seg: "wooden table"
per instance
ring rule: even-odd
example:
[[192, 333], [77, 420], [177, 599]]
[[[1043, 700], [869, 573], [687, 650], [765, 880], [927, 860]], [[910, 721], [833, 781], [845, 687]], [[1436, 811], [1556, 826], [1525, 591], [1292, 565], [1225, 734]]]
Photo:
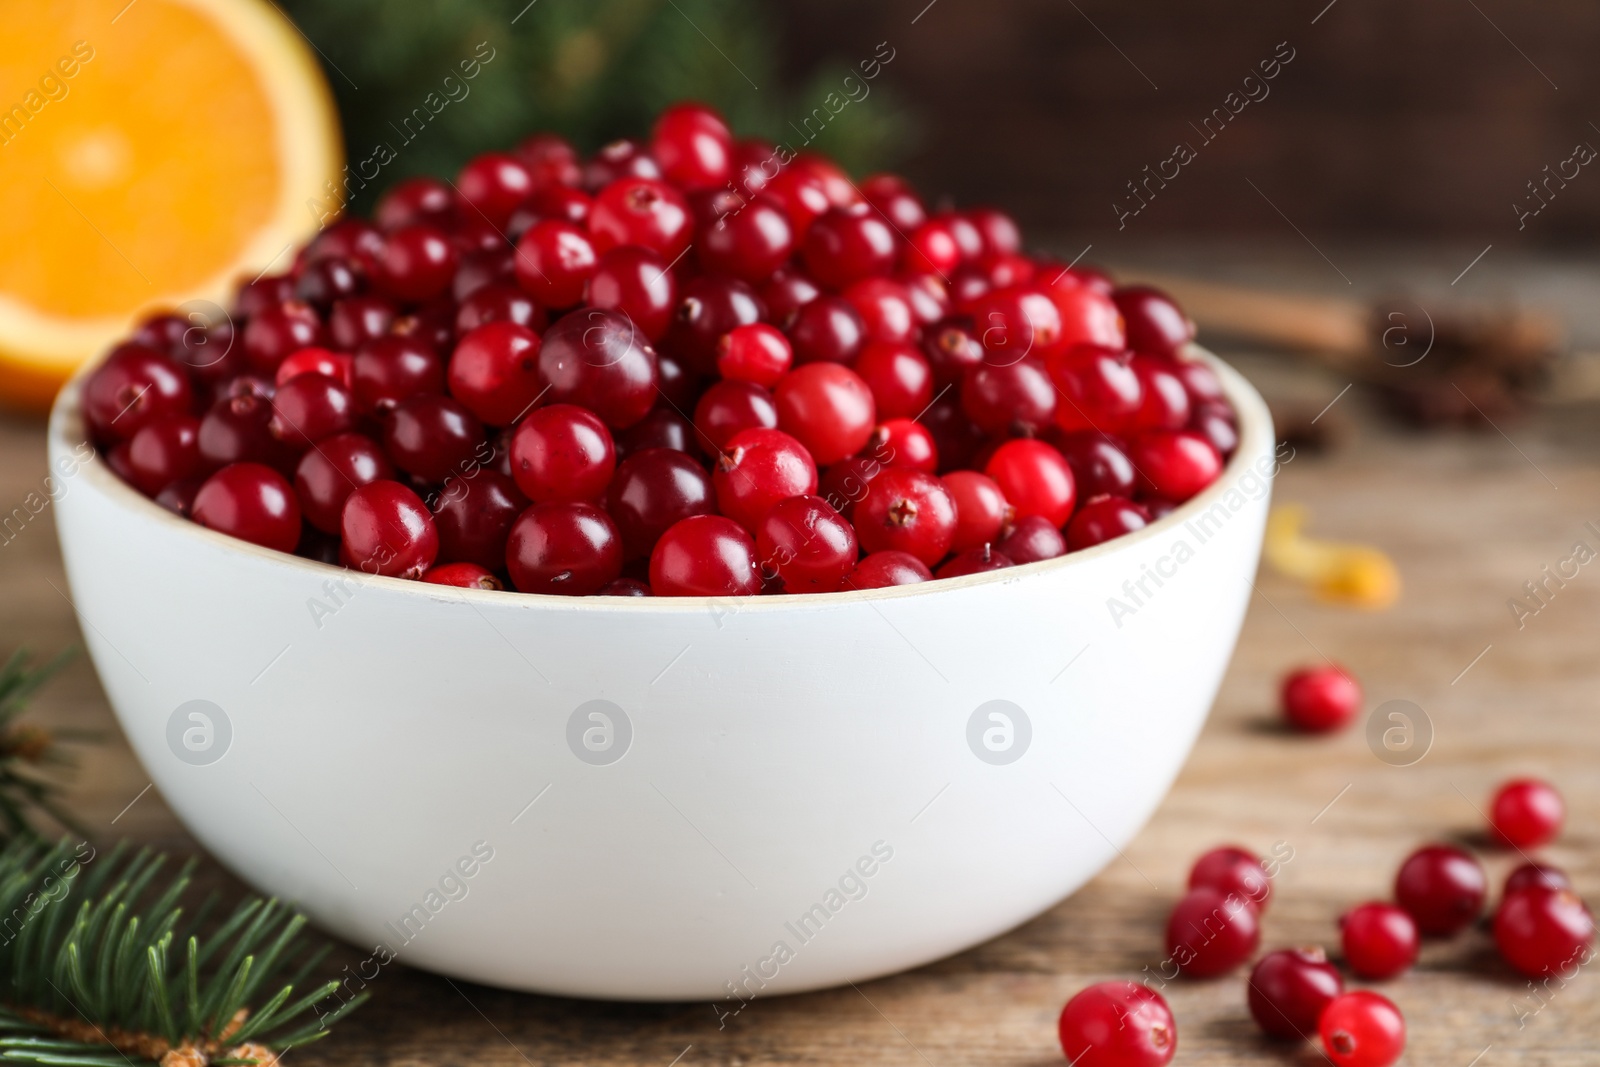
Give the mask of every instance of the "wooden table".
[[[1547, 856], [1570, 870], [1579, 889], [1600, 902], [1600, 715], [1600, 568], [1586, 568], [1519, 631], [1506, 602], [1545, 566], [1566, 557], [1586, 520], [1600, 521], [1600, 428], [1591, 411], [1570, 411], [1480, 434], [1411, 435], [1367, 415], [1358, 389], [1338, 401], [1355, 432], [1344, 448], [1324, 457], [1303, 454], [1283, 470], [1276, 499], [1308, 504], [1317, 534], [1376, 542], [1394, 555], [1405, 578], [1403, 599], [1382, 615], [1319, 606], [1289, 582], [1265, 572], [1212, 718], [1174, 790], [1127, 852], [1077, 895], [1005, 937], [909, 974], [830, 992], [755, 1002], [722, 1030], [709, 1004], [623, 1006], [513, 994], [392, 967], [374, 984], [375, 1001], [326, 1041], [291, 1056], [294, 1063], [739, 1065], [744, 1064], [1042, 1065], [1063, 1062], [1053, 1032], [1062, 1003], [1087, 982], [1134, 975], [1161, 961], [1164, 920], [1196, 852], [1215, 843], [1292, 847], [1264, 927], [1267, 947], [1333, 942], [1336, 918], [1348, 905], [1387, 894], [1395, 867], [1413, 846], [1432, 838], [1477, 840], [1488, 791], [1512, 773], [1544, 774], [1560, 785], [1571, 808], [1567, 832]], [[1539, 1007], [1525, 984], [1497, 963], [1487, 936], [1476, 931], [1452, 943], [1428, 945], [1415, 972], [1383, 988], [1406, 1012], [1412, 1041], [1405, 1062], [1447, 1067], [1600, 1063], [1600, 980], [1586, 971]], [[95, 831], [196, 851], [121, 739], [89, 663], [81, 656], [35, 702], [40, 722], [106, 730], [109, 741], [88, 751], [69, 803]], [[1419, 764], [1397, 768], [1374, 758], [1359, 727], [1327, 740], [1288, 736], [1274, 724], [1276, 682], [1287, 669], [1328, 656], [1349, 665], [1364, 681], [1369, 705], [1404, 698], [1425, 708], [1436, 732], [1431, 751]], [[80, 642], [48, 510], [0, 550], [0, 648], [25, 643], [43, 654]], [[1313, 1064], [1326, 1062], [1312, 1047], [1285, 1047], [1260, 1039], [1244, 1008], [1242, 976], [1166, 988], [1180, 1026], [1179, 1064]], [[0, 501], [19, 502], [45, 474], [41, 424], [0, 417]], [[1332, 399], [1344, 382], [1293, 374], [1256, 360], [1242, 363], [1269, 391]], [[1497, 882], [1513, 858], [1484, 850]]]

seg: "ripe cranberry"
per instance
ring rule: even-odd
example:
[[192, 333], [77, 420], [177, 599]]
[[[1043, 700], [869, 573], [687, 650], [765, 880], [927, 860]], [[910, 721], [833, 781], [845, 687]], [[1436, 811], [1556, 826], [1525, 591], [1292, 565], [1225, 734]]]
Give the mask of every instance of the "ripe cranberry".
[[1571, 881], [1564, 871], [1552, 865], [1530, 862], [1519, 866], [1508, 875], [1503, 888], [1503, 896], [1508, 896], [1521, 889], [1536, 886], [1542, 886], [1555, 889], [1571, 889]]
[[[948, 287], [953, 309], [960, 314], [970, 316], [993, 287], [986, 273], [974, 265], [968, 264], [958, 268], [949, 278]], [[987, 322], [976, 323], [977, 332], [981, 333], [995, 325]], [[1008, 338], [1002, 330], [993, 340], [997, 343], [1004, 343]]]
[[278, 305], [293, 299], [294, 278], [284, 273], [283, 275], [264, 275], [240, 286], [235, 296], [233, 311], [236, 317], [247, 320], [255, 317], [270, 307]]
[[714, 470], [713, 479], [719, 511], [753, 533], [758, 530], [762, 519], [774, 504], [789, 497], [814, 494], [818, 485], [818, 473], [813, 460], [799, 441], [781, 430], [759, 428], [743, 430], [730, 439]]
[[308, 263], [295, 283], [294, 297], [325, 311], [331, 307], [335, 301], [354, 296], [365, 287], [365, 278], [358, 267], [348, 260], [340, 258], [327, 258]]
[[1040, 516], [1028, 516], [1016, 520], [1004, 537], [995, 544], [996, 549], [1016, 564], [1026, 564], [1059, 557], [1067, 551], [1068, 544], [1060, 530]]
[[763, 285], [760, 291], [760, 298], [766, 309], [766, 320], [787, 331], [791, 329], [801, 307], [818, 297], [821, 291], [808, 277], [796, 271], [779, 269]]
[[544, 311], [529, 294], [517, 285], [496, 281], [484, 285], [476, 289], [459, 302], [454, 322], [455, 331], [458, 336], [463, 336], [484, 325], [500, 322], [512, 323], [529, 329], [537, 333], [543, 330], [547, 322]]
[[1020, 250], [1022, 242], [1020, 229], [1014, 220], [1006, 213], [992, 207], [976, 207], [964, 212], [965, 217], [979, 232], [984, 252], [989, 255], [1014, 254]]
[[152, 498], [159, 505], [182, 518], [191, 518], [194, 500], [202, 483], [197, 477], [171, 482]]
[[656, 596], [737, 596], [758, 594], [761, 588], [755, 544], [745, 529], [731, 519], [718, 515], [696, 515], [678, 521], [663, 533], [652, 551], [649, 570], [650, 586]]
[[1206, 402], [1192, 409], [1189, 428], [1202, 436], [1212, 444], [1222, 456], [1229, 456], [1238, 447], [1239, 434], [1235, 417], [1231, 409], [1226, 404]]
[[281, 387], [292, 378], [305, 373], [317, 373], [334, 379], [349, 389], [353, 381], [353, 370], [352, 357], [346, 354], [333, 352], [321, 347], [310, 347], [293, 353], [279, 364], [274, 374], [275, 386]]
[[597, 250], [602, 252], [621, 245], [637, 245], [653, 250], [671, 264], [687, 248], [692, 237], [692, 218], [682, 194], [664, 182], [648, 178], [629, 177], [612, 182], [598, 193], [589, 217], [588, 226]]
[[510, 445], [513, 478], [524, 494], [535, 503], [596, 500], [606, 488], [617, 466], [612, 436], [601, 421], [586, 409], [568, 404], [556, 404], [534, 410], [516, 426]]
[[1047, 364], [1051, 378], [1061, 395], [1056, 411], [1057, 426], [1069, 433], [1090, 430], [1102, 432], [1118, 432], [1130, 426], [1144, 405], [1143, 383], [1124, 355], [1106, 349], [1076, 348], [1052, 357]]
[[560, 309], [578, 304], [583, 298], [586, 287], [598, 268], [597, 250], [589, 234], [572, 223], [551, 219], [536, 222], [518, 242], [514, 263], [517, 282], [541, 304], [549, 308]]
[[1413, 919], [1401, 908], [1382, 902], [1369, 902], [1353, 908], [1339, 920], [1344, 956], [1351, 970], [1358, 976], [1368, 980], [1383, 980], [1394, 977], [1411, 967], [1417, 957], [1419, 949], [1419, 934]]
[[598, 190], [626, 177], [658, 179], [662, 176], [660, 166], [644, 147], [631, 139], [620, 139], [603, 146], [584, 166], [582, 172], [582, 185], [591, 191]]
[[304, 373], [291, 378], [278, 389], [272, 401], [273, 413], [269, 426], [271, 433], [298, 452], [307, 448], [322, 438], [350, 430], [355, 422], [354, 400], [350, 391], [337, 379], [318, 373]]
[[513, 586], [521, 592], [578, 596], [591, 595], [620, 575], [623, 560], [622, 543], [614, 523], [606, 513], [594, 505], [581, 502], [534, 504], [513, 523], [507, 543], [506, 562]]
[[396, 407], [383, 426], [383, 445], [397, 467], [428, 482], [441, 483], [453, 474], [459, 476], [465, 474], [470, 466], [487, 458], [483, 425], [473, 413], [458, 401], [436, 394], [420, 394]]
[[496, 228], [502, 228], [518, 206], [532, 194], [534, 187], [533, 177], [521, 161], [509, 155], [496, 152], [486, 152], [470, 160], [458, 175], [455, 184], [461, 199]]
[[411, 313], [397, 318], [391, 327], [391, 335], [411, 338], [441, 353], [451, 348], [454, 342], [454, 309], [445, 298], [440, 298], [426, 305], [413, 309]]
[[650, 250], [634, 246], [622, 246], [608, 251], [601, 256], [590, 280], [587, 302], [593, 307], [616, 310], [631, 319], [640, 332], [651, 342], [659, 340], [669, 328], [676, 303], [676, 282], [665, 260]]
[[449, 562], [470, 562], [490, 570], [499, 571], [506, 564], [506, 543], [512, 523], [530, 504], [509, 476], [492, 469], [480, 469], [459, 478], [452, 478], [432, 504], [440, 542], [439, 559]]
[[932, 580], [934, 575], [921, 560], [907, 552], [892, 550], [886, 550], [866, 555], [842, 582], [841, 588], [860, 590], [921, 583]]
[[1593, 915], [1571, 890], [1535, 886], [1514, 891], [1501, 902], [1494, 919], [1494, 936], [1501, 956], [1517, 971], [1530, 978], [1543, 978], [1549, 976], [1572, 977], [1581, 965], [1591, 959], [1595, 930]]
[[925, 222], [910, 232], [902, 256], [903, 264], [907, 270], [931, 272], [941, 277], [947, 277], [956, 270], [961, 260], [961, 251], [949, 222], [941, 219], [933, 219]]
[[884, 277], [870, 277], [852, 284], [842, 295], [857, 311], [865, 326], [869, 341], [908, 343], [916, 336], [919, 323], [910, 288], [898, 279]]
[[1139, 353], [1157, 356], [1175, 357], [1195, 336], [1194, 325], [1172, 299], [1154, 287], [1134, 285], [1113, 290], [1112, 298], [1124, 321], [1128, 346]]
[[606, 596], [633, 597], [646, 597], [654, 595], [648, 583], [635, 579], [623, 577], [613, 580], [601, 588], [595, 595]]
[[855, 526], [863, 550], [869, 553], [891, 550], [908, 552], [929, 567], [939, 562], [949, 551], [956, 524], [955, 502], [939, 479], [927, 473], [903, 468], [891, 468], [883, 471], [869, 485], [867, 495], [855, 508]]
[[1072, 469], [1077, 489], [1086, 499], [1103, 495], [1131, 497], [1136, 489], [1136, 473], [1119, 439], [1097, 432], [1063, 434], [1055, 442]]
[[688, 369], [698, 373], [710, 373], [716, 369], [717, 350], [722, 336], [740, 326], [761, 321], [765, 308], [750, 286], [736, 279], [704, 276], [685, 282], [673, 315], [672, 322], [662, 343], [668, 353], [683, 361]]
[[912, 345], [890, 342], [871, 342], [863, 348], [852, 366], [871, 390], [879, 419], [915, 418], [927, 409], [934, 396], [933, 373], [926, 359]]
[[972, 261], [980, 257], [985, 252], [982, 233], [970, 219], [964, 215], [950, 211], [945, 211], [933, 217], [946, 225], [960, 251], [961, 261]]
[[444, 225], [453, 220], [457, 199], [449, 186], [440, 180], [428, 177], [417, 177], [404, 180], [392, 187], [378, 202], [374, 215], [378, 228], [389, 234], [405, 227], [420, 224]]
[[260, 373], [271, 374], [282, 360], [294, 351], [322, 344], [322, 325], [315, 311], [310, 305], [294, 300], [268, 307], [248, 320], [243, 335], [244, 353], [249, 366]]
[[632, 559], [648, 556], [654, 544], [667, 529], [682, 519], [714, 512], [715, 504], [712, 478], [699, 463], [682, 451], [665, 448], [645, 448], [619, 463], [607, 497], [607, 507], [622, 537], [625, 558]]
[[819, 479], [818, 495], [847, 518], [853, 520], [855, 506], [866, 494], [868, 485], [887, 467], [883, 460], [873, 455], [848, 457], [827, 468]]
[[1108, 296], [1092, 288], [1077, 284], [1063, 285], [1059, 282], [1053, 285], [1047, 285], [1045, 291], [1058, 310], [1061, 327], [1060, 348], [1066, 350], [1077, 345], [1091, 345], [1119, 352], [1127, 350], [1126, 337], [1122, 317], [1116, 306]]
[[1244, 896], [1206, 886], [1190, 889], [1174, 909], [1167, 924], [1166, 947], [1170, 957], [1181, 973], [1196, 978], [1214, 977], [1230, 970], [1249, 959], [1258, 945], [1260, 934], [1258, 913]]
[[459, 254], [445, 233], [436, 227], [428, 224], [412, 224], [389, 233], [376, 272], [376, 281], [382, 290], [400, 299], [415, 302], [423, 302], [443, 294], [448, 290], [459, 261]]
[[801, 258], [809, 274], [823, 286], [838, 291], [863, 278], [892, 273], [898, 252], [898, 240], [893, 230], [883, 217], [866, 205], [852, 207], [834, 207], [815, 220], [806, 231], [800, 247]]
[[788, 329], [788, 335], [793, 346], [796, 362], [802, 364], [822, 362], [851, 363], [856, 357], [866, 337], [865, 324], [852, 304], [838, 296], [821, 295], [800, 307]]
[[758, 385], [736, 380], [726, 380], [715, 383], [704, 392], [695, 408], [694, 425], [704, 444], [712, 451], [721, 453], [733, 436], [745, 430], [759, 428], [775, 428], [778, 423], [777, 408], [770, 393]]
[[910, 184], [901, 176], [890, 174], [876, 174], [869, 177], [861, 183], [861, 192], [871, 206], [886, 218], [895, 229], [904, 232], [911, 232], [924, 223], [927, 217], [926, 208]]
[[83, 404], [86, 420], [97, 434], [111, 441], [128, 441], [143, 427], [176, 415], [188, 414], [193, 404], [193, 395], [188, 379], [166, 356], [148, 348], [126, 345], [115, 350], [89, 378], [85, 387]]
[[445, 386], [445, 370], [443, 362], [431, 347], [417, 338], [405, 336], [389, 336], [372, 341], [357, 351], [352, 360], [352, 382], [355, 399], [363, 411], [384, 416], [401, 403], [418, 395], [443, 393]]
[[999, 485], [1017, 518], [1038, 514], [1058, 528], [1064, 526], [1072, 514], [1076, 500], [1075, 485], [1071, 469], [1058, 451], [1042, 441], [1019, 439], [1008, 441], [995, 450], [985, 466], [985, 473]]
[[1519, 849], [1536, 848], [1554, 839], [1560, 831], [1565, 813], [1565, 807], [1560, 794], [1548, 783], [1538, 779], [1525, 778], [1508, 781], [1499, 787], [1492, 798], [1490, 809], [1491, 828], [1499, 841]]
[[576, 186], [582, 179], [576, 150], [567, 140], [554, 133], [536, 133], [526, 138], [518, 144], [515, 154], [528, 170], [536, 189], [542, 190], [554, 186]]
[[163, 419], [147, 423], [128, 441], [127, 460], [129, 481], [147, 496], [154, 496], [171, 483], [192, 478], [202, 471], [202, 459], [198, 445], [199, 420], [188, 414], [175, 414]]
[[176, 314], [155, 314], [144, 319], [127, 338], [126, 344], [149, 349], [177, 358], [182, 349], [185, 336], [193, 326], [190, 320]]
[[284, 470], [291, 469], [296, 453], [270, 432], [272, 410], [270, 385], [257, 379], [239, 378], [229, 384], [200, 422], [197, 439], [200, 454], [207, 467], [214, 468], [241, 461], [258, 462]]
[[719, 344], [717, 363], [719, 373], [726, 379], [747, 382], [770, 389], [787, 373], [793, 363], [793, 354], [788, 339], [774, 327], [764, 323], [752, 323], [734, 329], [724, 336]]
[[988, 364], [1002, 366], [1014, 363], [1030, 355], [1042, 358], [1057, 350], [1061, 343], [1062, 327], [1058, 310], [1042, 290], [1025, 285], [1018, 285], [989, 291], [973, 303], [972, 315]]
[[376, 443], [361, 433], [346, 432], [325, 438], [302, 455], [294, 473], [294, 488], [304, 518], [316, 528], [335, 535], [340, 531], [343, 506], [348, 496], [356, 488], [376, 481], [395, 479], [393, 467]]
[[963, 318], [950, 318], [940, 322], [926, 333], [923, 344], [923, 351], [938, 382], [943, 385], [960, 382], [968, 372], [984, 363], [985, 353], [970, 320]]
[[1281, 706], [1285, 717], [1296, 729], [1310, 733], [1329, 732], [1343, 727], [1359, 712], [1362, 702], [1362, 692], [1359, 682], [1347, 671], [1338, 665], [1328, 664], [1298, 669], [1286, 676], [1282, 685]]
[[781, 579], [785, 593], [833, 592], [855, 567], [857, 560], [857, 544], [854, 529], [837, 511], [817, 496], [799, 495], [780, 501], [767, 510], [757, 528], [757, 548], [761, 569], [766, 576]]
[[301, 533], [301, 515], [293, 491], [283, 476], [271, 468], [257, 463], [231, 463], [210, 476], [199, 488], [192, 506], [192, 518], [203, 526], [255, 544], [285, 552], [293, 552]]
[[1140, 381], [1142, 398], [1140, 406], [1128, 422], [1130, 430], [1179, 430], [1189, 424], [1191, 416], [1190, 399], [1182, 381], [1174, 371], [1174, 365], [1167, 361], [1136, 354], [1129, 362]]
[[595, 412], [611, 429], [624, 429], [643, 419], [657, 397], [657, 369], [655, 352], [626, 316], [614, 311], [592, 308], [572, 312], [555, 322], [544, 335], [538, 366], [550, 402], [574, 403]]
[[1139, 504], [1124, 497], [1104, 495], [1088, 499], [1072, 518], [1066, 529], [1067, 543], [1074, 551], [1088, 548], [1142, 528], [1151, 522], [1149, 511]]
[[1395, 896], [1397, 903], [1412, 916], [1423, 935], [1446, 936], [1455, 934], [1475, 921], [1483, 909], [1486, 892], [1486, 876], [1479, 862], [1465, 851], [1450, 845], [1430, 845], [1417, 850], [1402, 865], [1396, 877]]
[[1324, 1050], [1335, 1067], [1388, 1067], [1399, 1059], [1405, 1047], [1406, 1030], [1403, 1017], [1393, 1003], [1379, 994], [1368, 991], [1356, 991], [1341, 995], [1330, 1002], [1320, 1018], [1318, 1026]]
[[790, 219], [796, 241], [802, 239], [815, 221], [828, 211], [831, 205], [824, 184], [814, 176], [799, 168], [789, 166], [780, 171], [764, 187], [763, 192], [779, 202]]
[[753, 284], [764, 281], [788, 260], [795, 244], [794, 231], [789, 216], [774, 197], [758, 196], [699, 229], [696, 251], [701, 265], [709, 272], [732, 276]]
[[958, 553], [999, 539], [1001, 528], [1010, 520], [1011, 509], [997, 483], [986, 475], [971, 470], [956, 470], [944, 475], [942, 480], [954, 503], [957, 517], [950, 548]]
[[1008, 568], [1015, 565], [1014, 561], [1002, 552], [987, 543], [952, 556], [934, 573], [937, 578], [944, 579]]
[[1188, 889], [1211, 888], [1223, 893], [1236, 895], [1258, 910], [1264, 910], [1271, 897], [1271, 884], [1261, 860], [1253, 852], [1234, 846], [1222, 846], [1210, 850], [1199, 857], [1191, 868], [1188, 881]]
[[1130, 441], [1129, 456], [1140, 476], [1141, 486], [1145, 492], [1176, 502], [1188, 500], [1216, 480], [1222, 469], [1221, 456], [1208, 440], [1190, 431], [1154, 431], [1136, 436]]
[[1247, 983], [1247, 1002], [1251, 1016], [1264, 1032], [1275, 1037], [1308, 1040], [1315, 1031], [1323, 1009], [1343, 991], [1343, 982], [1339, 973], [1320, 948], [1276, 950], [1263, 956], [1253, 970]]
[[339, 300], [332, 306], [327, 325], [328, 336], [337, 349], [347, 352], [354, 351], [362, 345], [388, 333], [395, 316], [395, 308], [387, 300], [376, 296], [358, 295]]
[[840, 166], [825, 156], [815, 151], [803, 150], [796, 155], [791, 165], [795, 169], [809, 175], [822, 183], [825, 193], [833, 206], [867, 206], [848, 176]]
[[1110, 981], [1092, 985], [1075, 994], [1065, 1005], [1058, 1020], [1058, 1035], [1066, 1060], [1074, 1067], [1163, 1067], [1171, 1061], [1177, 1046], [1177, 1030], [1173, 1016], [1162, 996], [1147, 986], [1129, 981]]
[[748, 197], [762, 190], [782, 168], [775, 147], [771, 142], [758, 138], [744, 138], [735, 142], [732, 152], [732, 166], [734, 190], [741, 195]]
[[458, 343], [448, 365], [447, 378], [451, 394], [488, 425], [507, 426], [527, 412], [545, 390], [540, 377], [541, 338], [529, 329], [511, 322], [495, 322], [477, 328], [463, 337]]
[[[493, 251], [477, 251], [463, 255], [461, 262], [452, 281], [450, 295], [457, 302], [463, 301], [481, 288], [492, 284], [515, 283], [515, 248], [502, 246]], [[520, 231], [512, 239], [513, 243], [522, 236]]]
[[931, 273], [910, 272], [899, 275], [898, 280], [908, 295], [914, 318], [919, 326], [927, 326], [940, 321], [951, 313], [951, 299], [947, 286], [942, 279]]
[[981, 365], [968, 372], [960, 390], [961, 408], [979, 428], [993, 436], [1035, 436], [1050, 425], [1056, 413], [1057, 393], [1040, 360], [1030, 358], [1003, 365]]
[[775, 395], [779, 427], [799, 440], [809, 451], [818, 464], [827, 465], [860, 451], [870, 437], [875, 421], [875, 407], [871, 391], [858, 374], [841, 364], [823, 362], [799, 367], [789, 373], [778, 385]]
[[557, 219], [585, 227], [593, 205], [593, 198], [580, 189], [566, 186], [552, 185], [538, 190], [513, 214], [507, 225], [507, 234], [515, 239], [541, 218]]
[[433, 566], [422, 575], [421, 580], [426, 583], [463, 588], [471, 588], [491, 590], [502, 590], [503, 586], [496, 576], [476, 563], [458, 562]]
[[686, 190], [721, 186], [727, 182], [732, 168], [732, 136], [723, 120], [711, 108], [695, 103], [680, 103], [667, 108], [657, 119], [653, 130], [651, 152], [668, 180]]
[[883, 465], [923, 471], [931, 474], [937, 471], [939, 465], [936, 444], [930, 431], [914, 420], [905, 418], [889, 419], [875, 427], [864, 450], [870, 455], [883, 457]]
[[346, 499], [341, 515], [341, 557], [348, 566], [373, 574], [418, 580], [432, 565], [438, 553], [439, 539], [431, 514], [417, 494], [398, 481], [378, 480], [352, 490]]

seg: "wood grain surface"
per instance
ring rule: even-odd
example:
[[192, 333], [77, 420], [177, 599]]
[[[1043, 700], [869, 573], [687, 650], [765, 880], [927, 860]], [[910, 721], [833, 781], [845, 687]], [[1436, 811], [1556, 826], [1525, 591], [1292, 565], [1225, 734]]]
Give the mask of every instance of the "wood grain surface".
[[[1563, 789], [1571, 809], [1566, 834], [1546, 855], [1570, 870], [1580, 891], [1600, 900], [1600, 714], [1600, 569], [1585, 568], [1520, 629], [1506, 602], [1564, 556], [1600, 515], [1600, 423], [1589, 410], [1570, 410], [1480, 434], [1410, 435], [1367, 415], [1358, 389], [1333, 409], [1352, 431], [1343, 447], [1322, 457], [1302, 452], [1280, 475], [1276, 499], [1308, 504], [1317, 534], [1379, 543], [1398, 560], [1406, 590], [1393, 610], [1371, 615], [1316, 604], [1289, 582], [1264, 573], [1210, 723], [1174, 790], [1130, 848], [1082, 891], [1027, 925], [976, 949], [910, 973], [832, 992], [756, 1001], [722, 1025], [710, 1004], [619, 1006], [506, 993], [392, 966], [373, 984], [374, 1001], [328, 1040], [287, 1057], [296, 1064], [724, 1064], [1043, 1065], [1062, 1062], [1053, 1029], [1061, 1004], [1086, 982], [1137, 975], [1161, 962], [1163, 921], [1197, 852], [1219, 842], [1292, 847], [1264, 925], [1266, 947], [1334, 942], [1336, 918], [1348, 905], [1387, 894], [1397, 863], [1425, 839], [1465, 839], [1481, 849], [1496, 883], [1516, 858], [1486, 847], [1478, 836], [1488, 791], [1511, 773], [1546, 774]], [[1497, 962], [1486, 934], [1476, 930], [1453, 942], [1427, 945], [1416, 971], [1382, 988], [1406, 1012], [1411, 1036], [1405, 1063], [1445, 1067], [1600, 1063], [1600, 980], [1587, 970], [1542, 1001]], [[35, 702], [39, 722], [105, 730], [107, 742], [87, 750], [69, 802], [99, 836], [123, 835], [186, 852], [197, 851], [122, 740], [87, 658], [79, 657]], [[1364, 681], [1369, 709], [1394, 698], [1416, 702], [1431, 720], [1435, 738], [1425, 759], [1401, 768], [1377, 759], [1359, 727], [1327, 740], [1288, 736], [1274, 724], [1275, 684], [1285, 669], [1327, 657], [1349, 665]], [[81, 641], [47, 510], [0, 549], [0, 649], [24, 643], [44, 655]], [[1243, 976], [1166, 987], [1181, 1032], [1177, 1064], [1313, 1064], [1327, 1062], [1313, 1047], [1270, 1043], [1258, 1036], [1244, 1009]], [[0, 503], [20, 501], [45, 475], [42, 424], [5, 417], [0, 420]], [[1326, 403], [1345, 383], [1285, 372], [1268, 360], [1240, 360], [1268, 390]]]

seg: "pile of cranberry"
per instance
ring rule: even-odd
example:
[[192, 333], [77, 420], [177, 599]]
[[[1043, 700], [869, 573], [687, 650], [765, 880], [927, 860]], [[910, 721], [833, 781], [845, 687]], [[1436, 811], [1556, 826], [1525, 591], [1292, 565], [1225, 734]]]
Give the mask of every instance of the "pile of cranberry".
[[[1342, 974], [1321, 947], [1272, 950], [1259, 959], [1246, 982], [1245, 1003], [1251, 1016], [1266, 1035], [1297, 1041], [1319, 1036], [1324, 1054], [1333, 1067], [1388, 1067], [1399, 1059], [1406, 1044], [1405, 1020], [1392, 1000], [1370, 990], [1345, 991]], [[1413, 966], [1423, 937], [1445, 938], [1459, 934], [1479, 920], [1486, 902], [1488, 879], [1475, 856], [1452, 844], [1431, 844], [1414, 851], [1398, 869], [1393, 903], [1372, 901], [1351, 909], [1339, 921], [1343, 963], [1356, 977], [1373, 982], [1394, 978]], [[1167, 961], [1159, 969], [1162, 977], [1210, 978], [1233, 970], [1253, 957], [1260, 943], [1261, 915], [1271, 897], [1274, 868], [1240, 847], [1222, 847], [1203, 854], [1191, 869], [1187, 892], [1171, 913], [1166, 932]], [[1529, 860], [1511, 872], [1490, 925], [1501, 958], [1531, 981], [1566, 983], [1594, 956], [1595, 919], [1559, 868]], [[1164, 1067], [1176, 1052], [1177, 1032], [1172, 1012], [1159, 992], [1145, 983], [1103, 982], [1077, 993], [1062, 1010], [1058, 1028], [1063, 1050], [1075, 1067]], [[1522, 853], [1554, 839], [1565, 816], [1562, 798], [1547, 782], [1519, 778], [1501, 785], [1492, 800], [1489, 831], [1495, 840]]]
[[1145, 287], [1116, 288], [1104, 274], [1023, 255], [1015, 222], [995, 209], [930, 212], [904, 179], [882, 174], [856, 184], [828, 159], [734, 137], [711, 109], [683, 103], [662, 113], [647, 144], [620, 140], [586, 160], [552, 134], [471, 160], [453, 182], [412, 178], [379, 201], [372, 221], [340, 219], [299, 251], [290, 270], [243, 284], [227, 322], [199, 322], [169, 313], [150, 318], [89, 377], [82, 401], [91, 433], [120, 477], [175, 512], [252, 543], [376, 573], [452, 585], [575, 595], [737, 595], [870, 588], [983, 571], [1050, 558], [1138, 529], [1214, 481], [1237, 442], [1237, 425], [1212, 369], [1184, 354], [1193, 326], [1166, 296]]

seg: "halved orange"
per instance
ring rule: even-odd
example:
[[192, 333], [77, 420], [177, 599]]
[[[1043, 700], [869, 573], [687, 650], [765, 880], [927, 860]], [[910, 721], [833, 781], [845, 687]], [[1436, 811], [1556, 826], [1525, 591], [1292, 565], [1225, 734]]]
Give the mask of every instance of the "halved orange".
[[328, 87], [302, 35], [266, 0], [38, 0], [9, 6], [0, 38], [0, 400], [41, 407], [79, 364], [119, 338], [142, 313], [201, 297], [225, 305], [233, 284], [271, 265], [288, 266], [294, 245], [313, 232], [342, 164], [336, 115]]

